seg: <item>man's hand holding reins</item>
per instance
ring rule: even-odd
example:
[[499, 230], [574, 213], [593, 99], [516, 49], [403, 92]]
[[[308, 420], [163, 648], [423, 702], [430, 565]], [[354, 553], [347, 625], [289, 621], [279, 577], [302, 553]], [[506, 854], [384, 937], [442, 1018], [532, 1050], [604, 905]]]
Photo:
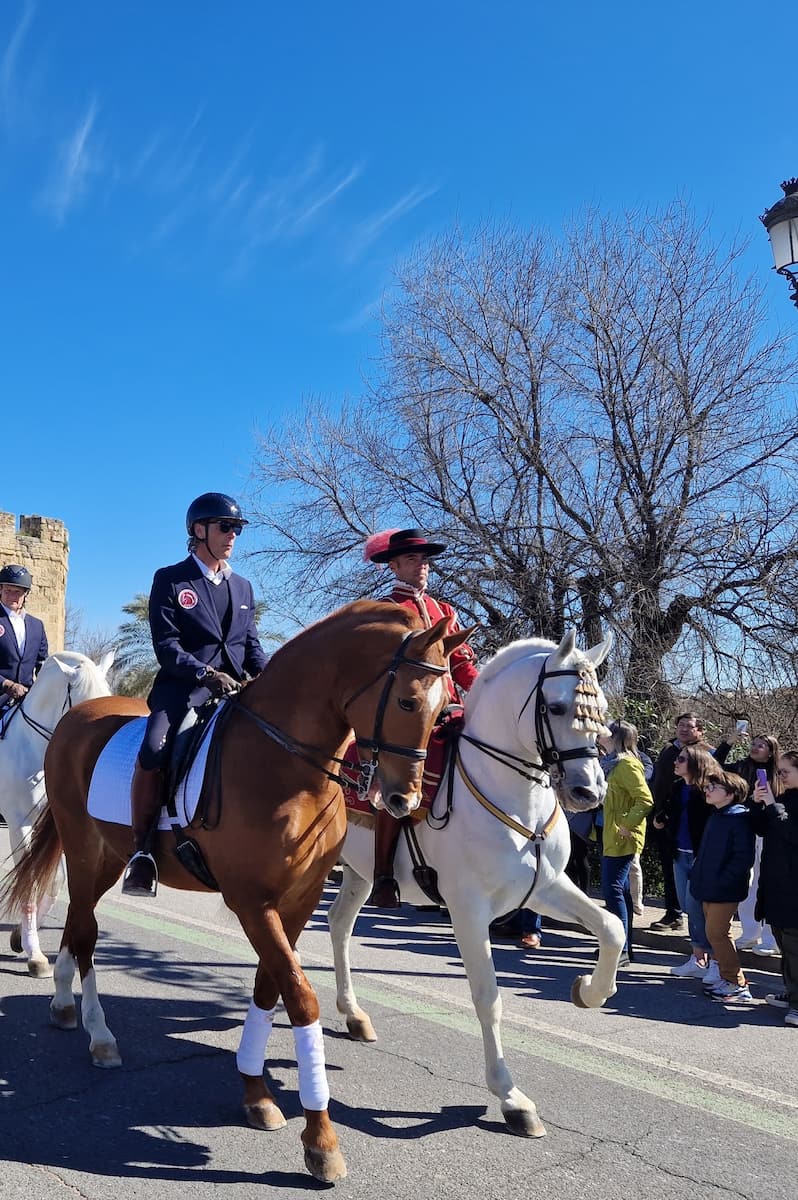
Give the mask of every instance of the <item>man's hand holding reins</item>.
[[221, 698], [225, 696], [232, 695], [240, 690], [241, 684], [228, 674], [220, 671], [210, 670], [203, 681], [213, 698]]
[[19, 682], [7, 679], [3, 681], [2, 689], [4, 693], [14, 700], [21, 700], [27, 693], [29, 689]]

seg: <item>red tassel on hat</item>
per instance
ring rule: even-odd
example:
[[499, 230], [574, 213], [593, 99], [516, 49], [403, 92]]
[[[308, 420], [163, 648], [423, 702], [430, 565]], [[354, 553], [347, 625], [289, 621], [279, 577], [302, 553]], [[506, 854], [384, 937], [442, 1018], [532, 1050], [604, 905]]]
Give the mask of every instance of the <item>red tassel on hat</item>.
[[383, 552], [387, 549], [391, 535], [400, 531], [396, 528], [393, 528], [375, 533], [368, 537], [364, 546], [363, 557], [365, 561], [371, 561], [375, 554]]

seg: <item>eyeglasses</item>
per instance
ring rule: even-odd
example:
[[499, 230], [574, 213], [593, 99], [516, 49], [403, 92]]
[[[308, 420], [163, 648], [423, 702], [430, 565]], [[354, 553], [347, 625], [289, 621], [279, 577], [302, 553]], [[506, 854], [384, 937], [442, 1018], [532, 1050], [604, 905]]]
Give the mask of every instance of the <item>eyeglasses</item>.
[[688, 760], [686, 755], [678, 755], [675, 761], [678, 763], [686, 763]]
[[220, 520], [212, 523], [217, 525], [219, 531], [225, 534], [232, 532], [237, 536], [241, 535], [243, 528], [243, 524], [239, 522], [233, 522], [225, 520]]

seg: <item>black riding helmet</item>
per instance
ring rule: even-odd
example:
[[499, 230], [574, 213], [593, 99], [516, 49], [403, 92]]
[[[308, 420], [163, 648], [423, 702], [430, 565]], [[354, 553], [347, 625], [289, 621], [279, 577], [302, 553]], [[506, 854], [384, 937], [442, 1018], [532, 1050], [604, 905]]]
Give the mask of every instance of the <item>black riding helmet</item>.
[[187, 511], [186, 518], [186, 527], [189, 537], [193, 537], [193, 526], [195, 522], [208, 522], [216, 520], [229, 520], [239, 522], [242, 526], [249, 523], [243, 516], [240, 507], [234, 499], [228, 495], [217, 492], [209, 492], [201, 495], [192, 502]]
[[32, 586], [32, 578], [28, 569], [22, 565], [14, 564], [10, 564], [3, 567], [0, 571], [0, 585], [7, 584], [30, 590]]

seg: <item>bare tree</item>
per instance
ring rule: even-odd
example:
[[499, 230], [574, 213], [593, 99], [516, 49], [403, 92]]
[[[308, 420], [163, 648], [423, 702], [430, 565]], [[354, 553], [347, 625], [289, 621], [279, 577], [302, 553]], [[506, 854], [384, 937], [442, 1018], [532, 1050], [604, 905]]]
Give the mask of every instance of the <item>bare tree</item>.
[[761, 297], [753, 283], [738, 276], [740, 249], [716, 247], [682, 205], [612, 221], [591, 213], [564, 247], [505, 228], [466, 237], [458, 231], [425, 249], [403, 267], [383, 316], [383, 352], [379, 377], [364, 396], [339, 408], [310, 401], [300, 422], [271, 429], [260, 443], [255, 472], [262, 486], [261, 521], [269, 536], [263, 552], [267, 597], [288, 597], [301, 618], [382, 586], [357, 558], [364, 538], [377, 527], [417, 524], [441, 534], [452, 547], [440, 564], [440, 591], [483, 625], [482, 642], [490, 650], [516, 636], [557, 635], [574, 623], [592, 643], [608, 625], [619, 635], [609, 683], [617, 693], [667, 706], [672, 684], [689, 691], [703, 682], [735, 688], [758, 672], [780, 682], [792, 676], [796, 653], [798, 427], [792, 397], [797, 365], [782, 340], [766, 337]]

